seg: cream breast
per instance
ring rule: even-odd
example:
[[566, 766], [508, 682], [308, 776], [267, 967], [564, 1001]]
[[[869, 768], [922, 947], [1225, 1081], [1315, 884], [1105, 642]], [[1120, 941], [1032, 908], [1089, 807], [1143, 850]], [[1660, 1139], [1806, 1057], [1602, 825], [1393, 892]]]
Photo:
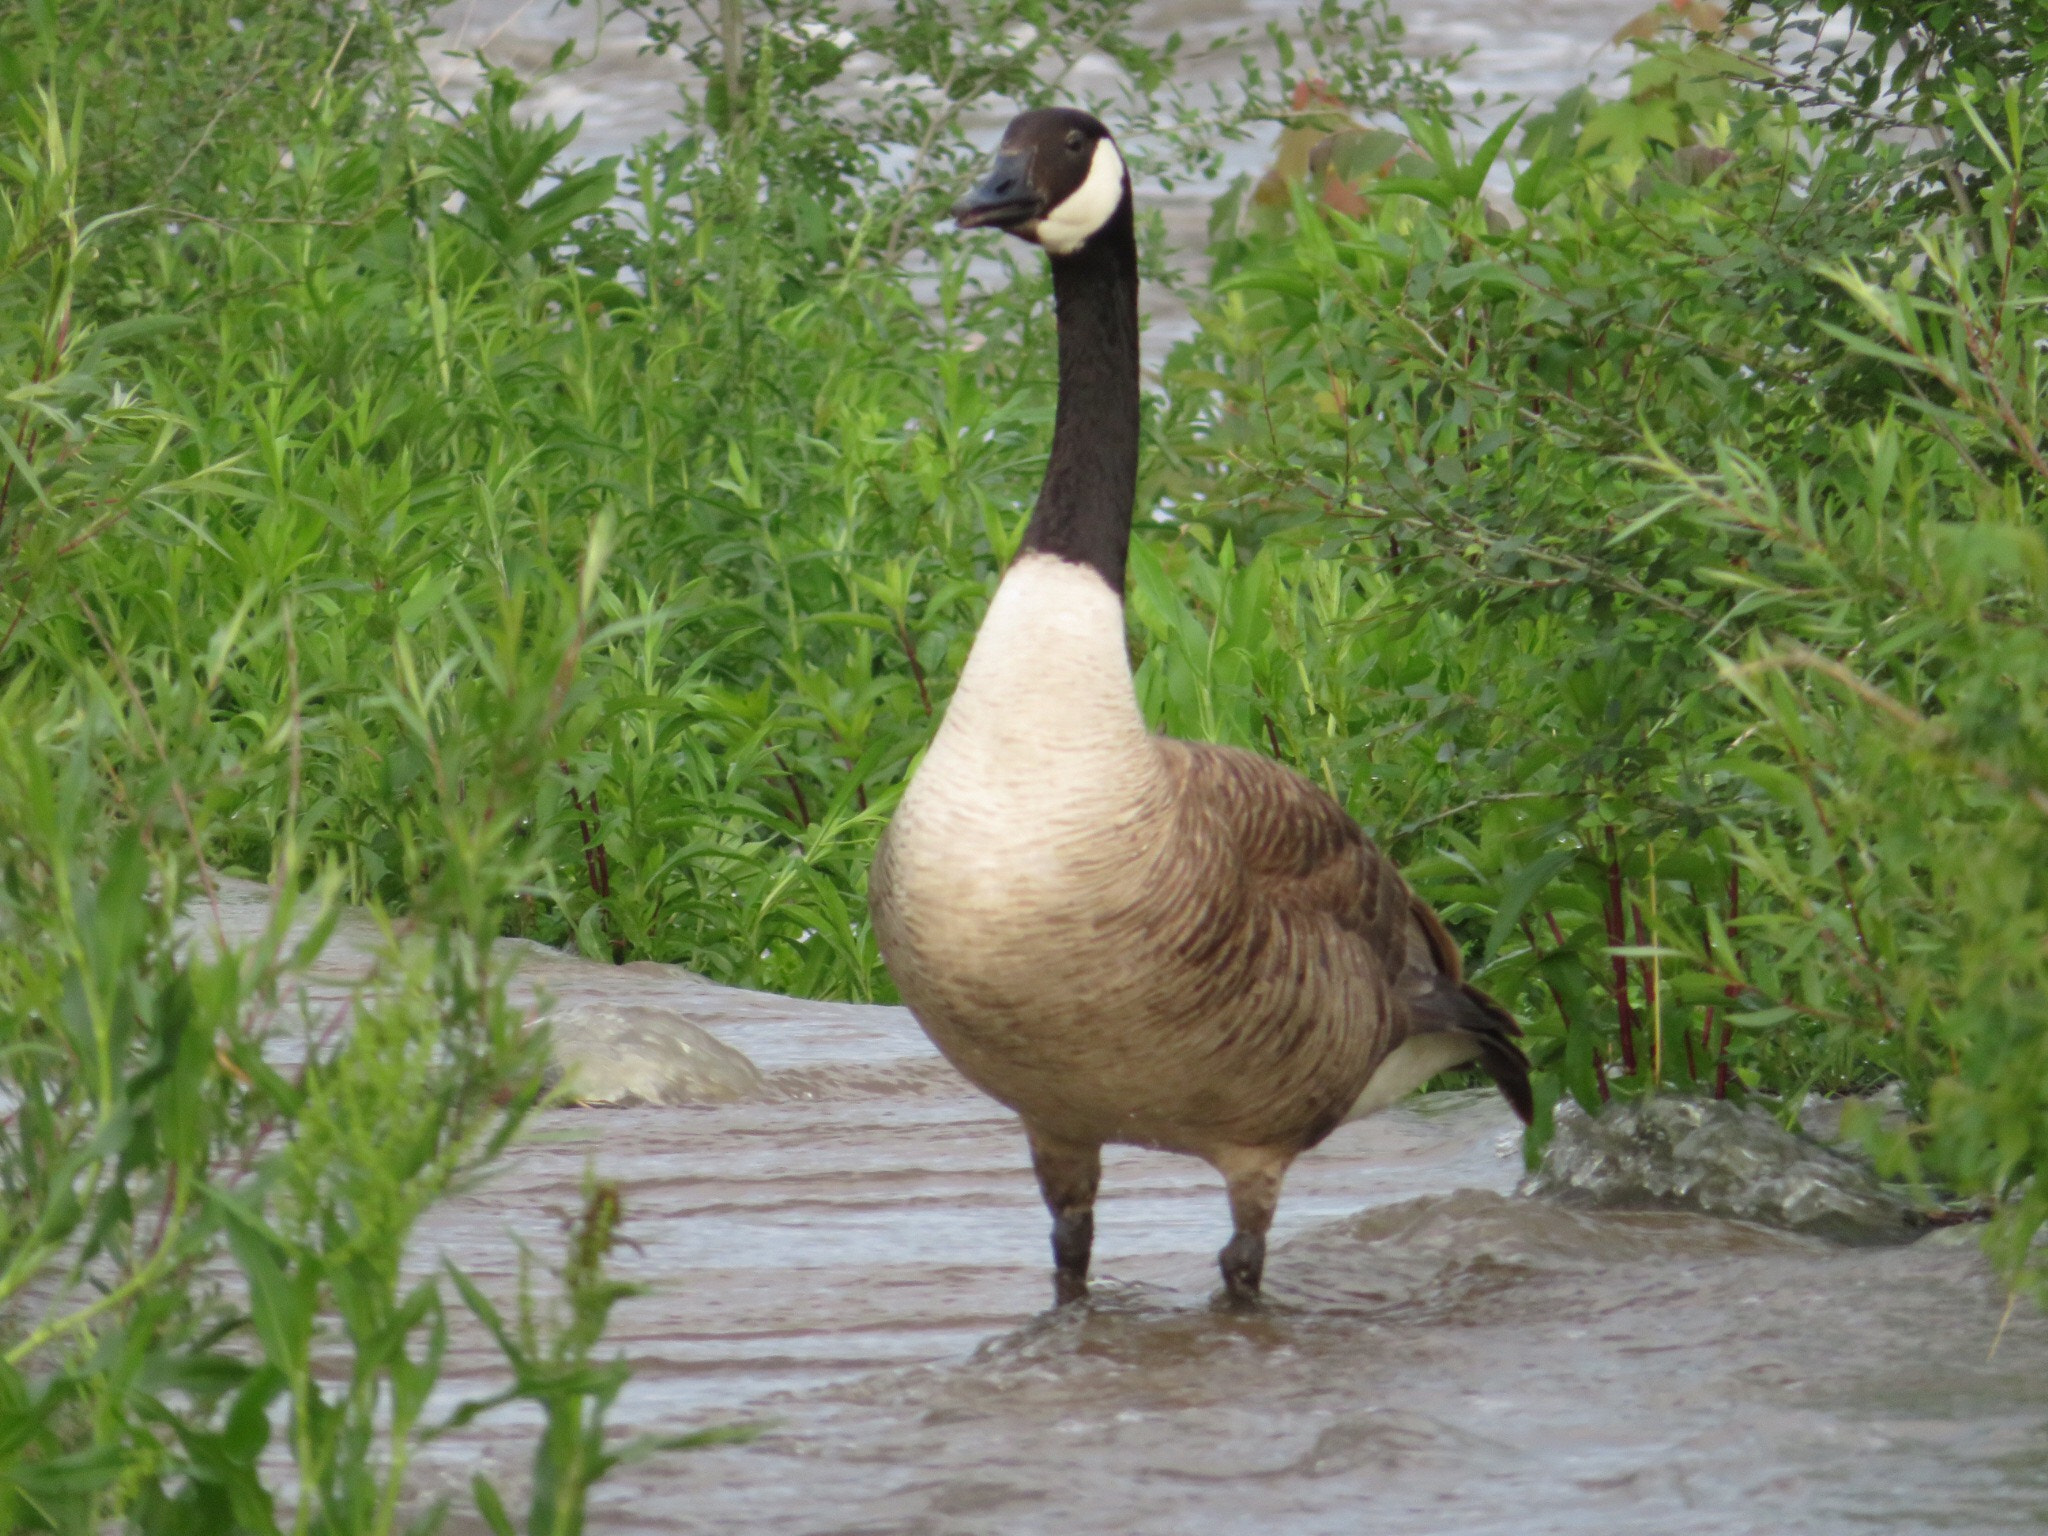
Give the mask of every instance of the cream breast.
[[893, 816], [886, 853], [888, 898], [881, 912], [883, 947], [922, 965], [987, 965], [995, 951], [1015, 953], [1039, 935], [1065, 930], [1062, 907], [1082, 894], [1098, 904], [1156, 843], [1165, 791], [1162, 769], [1137, 705], [1129, 671], [1122, 601], [1093, 570], [1055, 556], [1028, 552], [1013, 564], [993, 599], [940, 729]]
[[1076, 841], [1121, 826], [1159, 773], [1131, 683], [1121, 601], [1094, 571], [1049, 554], [1023, 555], [1005, 576], [989, 608], [943, 722], [903, 798], [894, 825], [910, 844], [928, 844], [949, 871], [982, 865], [997, 854], [1004, 878], [1016, 878], [1015, 852], [1037, 848], [1050, 860]]

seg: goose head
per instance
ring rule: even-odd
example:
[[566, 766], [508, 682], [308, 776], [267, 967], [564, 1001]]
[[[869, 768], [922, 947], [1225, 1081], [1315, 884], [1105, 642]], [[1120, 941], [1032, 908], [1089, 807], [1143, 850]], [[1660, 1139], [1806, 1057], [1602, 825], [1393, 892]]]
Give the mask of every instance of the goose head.
[[1044, 108], [1023, 112], [1007, 126], [989, 175], [951, 210], [961, 229], [993, 227], [1037, 244], [1056, 257], [1075, 254], [1130, 205], [1132, 193], [1125, 164], [1107, 128], [1091, 114], [1068, 108]]

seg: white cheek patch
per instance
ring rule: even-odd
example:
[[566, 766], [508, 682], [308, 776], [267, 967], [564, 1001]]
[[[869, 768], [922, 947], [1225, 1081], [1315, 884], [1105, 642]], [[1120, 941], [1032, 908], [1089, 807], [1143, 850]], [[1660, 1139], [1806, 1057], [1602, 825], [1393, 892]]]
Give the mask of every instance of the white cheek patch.
[[1035, 234], [1041, 246], [1053, 254], [1070, 255], [1109, 221], [1122, 201], [1125, 181], [1125, 165], [1112, 141], [1106, 138], [1098, 140], [1088, 174], [1079, 188], [1045, 214], [1037, 223]]

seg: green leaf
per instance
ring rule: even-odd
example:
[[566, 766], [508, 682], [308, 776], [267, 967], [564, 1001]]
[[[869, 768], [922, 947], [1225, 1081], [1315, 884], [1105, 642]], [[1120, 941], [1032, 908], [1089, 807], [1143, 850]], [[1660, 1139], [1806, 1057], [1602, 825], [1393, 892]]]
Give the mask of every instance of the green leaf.
[[288, 1249], [233, 1199], [217, 1192], [213, 1196], [216, 1207], [227, 1217], [227, 1240], [247, 1282], [252, 1321], [268, 1363], [290, 1380], [307, 1370], [314, 1317], [315, 1261], [308, 1255], [294, 1271]]
[[504, 1503], [492, 1484], [480, 1472], [472, 1476], [471, 1489], [476, 1508], [494, 1536], [515, 1536], [514, 1528]]
[[1520, 870], [1506, 883], [1483, 949], [1486, 958], [1491, 959], [1515, 930], [1530, 902], [1557, 874], [1575, 861], [1579, 852], [1574, 846], [1550, 850]]

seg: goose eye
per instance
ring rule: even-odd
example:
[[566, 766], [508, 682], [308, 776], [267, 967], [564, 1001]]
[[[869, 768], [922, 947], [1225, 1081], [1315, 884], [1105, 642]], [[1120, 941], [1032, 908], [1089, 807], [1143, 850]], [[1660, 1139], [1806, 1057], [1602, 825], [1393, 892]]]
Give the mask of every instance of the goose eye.
[[1078, 151], [1084, 146], [1085, 136], [1080, 129], [1071, 129], [1066, 138], [1067, 147], [1073, 151]]

